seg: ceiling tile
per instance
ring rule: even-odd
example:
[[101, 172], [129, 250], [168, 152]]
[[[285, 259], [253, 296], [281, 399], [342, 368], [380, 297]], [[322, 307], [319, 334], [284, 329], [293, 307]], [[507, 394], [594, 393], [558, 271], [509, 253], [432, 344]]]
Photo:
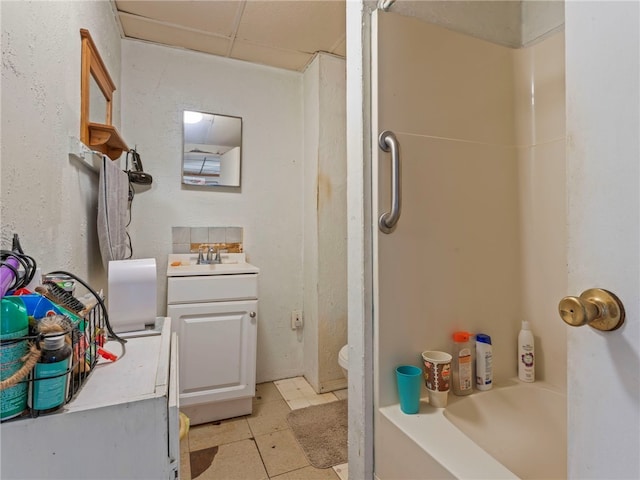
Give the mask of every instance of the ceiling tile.
[[289, 70], [302, 71], [313, 55], [289, 50], [276, 49], [239, 40], [235, 40], [230, 57], [259, 64], [268, 65]]
[[126, 37], [135, 38], [166, 45], [177, 46], [189, 49], [221, 56], [226, 56], [230, 42], [228, 39], [182, 29], [147, 20], [141, 17], [120, 12], [119, 17]]
[[221, 0], [211, 1], [177, 0], [167, 1], [116, 0], [116, 6], [119, 11], [141, 16], [156, 20], [229, 37], [232, 35], [237, 13], [244, 7], [244, 0]]
[[346, 9], [344, 0], [298, 0], [294, 1], [247, 1], [238, 31], [237, 39], [282, 49], [295, 50], [312, 54], [319, 50], [330, 51], [345, 33], [345, 23]]
[[163, 0], [115, 0], [125, 36], [167, 45], [180, 47], [226, 57], [233, 40], [231, 57], [260, 64], [299, 71], [305, 68], [315, 52], [324, 51], [342, 56], [346, 55], [345, 22], [345, 0]]

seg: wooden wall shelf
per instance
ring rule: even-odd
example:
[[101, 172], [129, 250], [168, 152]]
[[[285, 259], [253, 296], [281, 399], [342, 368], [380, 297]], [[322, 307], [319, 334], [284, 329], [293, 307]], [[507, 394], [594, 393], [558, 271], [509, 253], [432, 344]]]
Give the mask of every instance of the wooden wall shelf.
[[[112, 109], [113, 93], [116, 88], [87, 29], [79, 29], [82, 41], [81, 76], [80, 141], [93, 150], [97, 150], [113, 160], [119, 159], [123, 152], [129, 150], [127, 145], [112, 123]], [[95, 104], [92, 111], [90, 105], [92, 98]], [[91, 123], [90, 118], [98, 121]], [[100, 112], [102, 106], [104, 112]]]
[[103, 153], [113, 160], [117, 160], [122, 155], [123, 151], [128, 151], [129, 149], [127, 145], [114, 126], [89, 122], [88, 124], [89, 134], [89, 139], [88, 146]]

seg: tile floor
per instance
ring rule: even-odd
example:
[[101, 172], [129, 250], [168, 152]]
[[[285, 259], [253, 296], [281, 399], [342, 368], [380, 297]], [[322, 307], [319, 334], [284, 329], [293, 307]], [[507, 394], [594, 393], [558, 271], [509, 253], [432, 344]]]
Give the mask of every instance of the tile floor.
[[188, 435], [181, 442], [181, 480], [259, 480], [266, 479], [289, 480], [348, 480], [348, 463], [325, 469], [318, 469], [310, 465], [287, 423], [287, 415], [291, 410], [347, 398], [347, 389], [318, 395], [302, 376], [257, 385], [252, 415], [191, 427]]

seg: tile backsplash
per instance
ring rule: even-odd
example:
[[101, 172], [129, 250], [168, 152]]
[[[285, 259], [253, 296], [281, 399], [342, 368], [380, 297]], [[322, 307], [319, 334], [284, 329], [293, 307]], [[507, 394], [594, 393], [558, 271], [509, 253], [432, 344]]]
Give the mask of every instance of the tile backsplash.
[[216, 246], [225, 249], [229, 252], [235, 252], [239, 253], [243, 252], [243, 227], [172, 227], [172, 253], [193, 253], [198, 251], [198, 247], [203, 244]]

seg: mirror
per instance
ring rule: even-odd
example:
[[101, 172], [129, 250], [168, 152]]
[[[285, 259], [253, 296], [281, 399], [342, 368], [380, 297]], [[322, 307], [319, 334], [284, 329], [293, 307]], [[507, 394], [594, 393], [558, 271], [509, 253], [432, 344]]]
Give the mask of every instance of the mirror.
[[183, 145], [182, 184], [211, 187], [240, 187], [242, 138], [242, 117], [237, 117], [193, 111], [183, 111]]
[[108, 114], [107, 109], [108, 107], [107, 100], [102, 92], [93, 75], [91, 75], [89, 89], [89, 122], [105, 124]]

